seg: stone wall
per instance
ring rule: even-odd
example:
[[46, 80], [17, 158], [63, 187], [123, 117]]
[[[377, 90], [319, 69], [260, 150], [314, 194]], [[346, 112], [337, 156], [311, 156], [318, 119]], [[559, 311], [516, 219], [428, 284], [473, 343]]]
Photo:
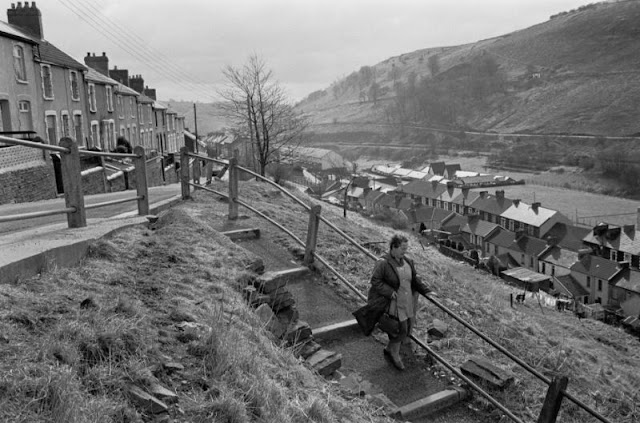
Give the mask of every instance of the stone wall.
[[43, 151], [39, 149], [21, 146], [0, 147], [0, 204], [4, 204], [16, 202], [27, 202], [53, 198], [57, 196], [54, 171], [50, 162], [45, 161]]
[[108, 181], [108, 192], [115, 192], [122, 191], [126, 190], [126, 183], [125, 179], [124, 172], [120, 173], [121, 172], [118, 172], [117, 176], [113, 178], [109, 178]]
[[39, 164], [26, 167], [17, 168], [7, 171], [0, 169], [0, 204], [27, 202], [56, 198], [57, 194], [55, 183], [55, 177], [53, 167], [42, 159]]
[[82, 180], [83, 194], [86, 195], [96, 194], [105, 192], [105, 175], [104, 168], [101, 167], [97, 168], [92, 168], [97, 170], [83, 172], [82, 176]]

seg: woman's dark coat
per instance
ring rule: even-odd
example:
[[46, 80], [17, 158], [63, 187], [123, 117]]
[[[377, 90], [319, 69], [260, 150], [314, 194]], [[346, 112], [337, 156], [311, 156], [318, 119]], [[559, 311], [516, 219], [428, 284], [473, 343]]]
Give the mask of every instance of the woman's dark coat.
[[[388, 253], [383, 258], [377, 261], [371, 279], [371, 286], [369, 290], [367, 304], [353, 313], [366, 336], [370, 335], [381, 316], [388, 309], [392, 294], [398, 290], [400, 285], [396, 262]], [[404, 259], [409, 265], [411, 269], [411, 283], [412, 291], [425, 295], [431, 291], [420, 279], [416, 273], [414, 262], [410, 259], [406, 257]]]

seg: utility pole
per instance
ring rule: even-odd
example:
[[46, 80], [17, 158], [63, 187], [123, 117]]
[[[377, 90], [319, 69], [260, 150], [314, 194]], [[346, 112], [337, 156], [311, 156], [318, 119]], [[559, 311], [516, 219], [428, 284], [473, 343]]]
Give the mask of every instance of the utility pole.
[[193, 104], [194, 112], [194, 123], [195, 139], [196, 137], [194, 150], [197, 154], [198, 152], [198, 138], [197, 119], [197, 112], [196, 103]]

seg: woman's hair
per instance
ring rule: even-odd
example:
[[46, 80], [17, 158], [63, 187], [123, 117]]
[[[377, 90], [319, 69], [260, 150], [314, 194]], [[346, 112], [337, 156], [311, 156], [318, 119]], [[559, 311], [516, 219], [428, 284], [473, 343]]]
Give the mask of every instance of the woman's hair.
[[391, 249], [399, 247], [402, 243], [408, 242], [408, 240], [405, 236], [397, 234], [391, 238], [389, 245]]

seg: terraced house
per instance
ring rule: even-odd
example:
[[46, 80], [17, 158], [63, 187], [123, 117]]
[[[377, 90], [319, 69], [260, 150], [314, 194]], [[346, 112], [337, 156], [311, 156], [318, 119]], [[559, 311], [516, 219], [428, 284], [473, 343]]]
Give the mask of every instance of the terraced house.
[[39, 109], [40, 103], [36, 86], [39, 82], [36, 73], [36, 67], [33, 55], [37, 42], [34, 38], [19, 29], [4, 22], [0, 22], [0, 61], [5, 69], [0, 72], [0, 134], [22, 138], [33, 138], [36, 133], [44, 134], [44, 122], [36, 117], [42, 116]]
[[70, 137], [75, 139], [79, 145], [85, 146], [87, 142], [87, 124], [86, 120], [87, 106], [84, 75], [86, 67], [44, 39], [41, 13], [34, 3], [25, 2], [24, 7], [19, 1], [17, 7], [13, 3], [11, 8], [7, 10], [8, 23], [28, 34], [36, 43], [33, 49], [33, 57], [36, 73], [36, 87], [42, 107], [35, 110], [36, 114], [31, 113], [33, 118], [44, 122], [44, 139], [50, 144], [57, 145], [61, 137]]

